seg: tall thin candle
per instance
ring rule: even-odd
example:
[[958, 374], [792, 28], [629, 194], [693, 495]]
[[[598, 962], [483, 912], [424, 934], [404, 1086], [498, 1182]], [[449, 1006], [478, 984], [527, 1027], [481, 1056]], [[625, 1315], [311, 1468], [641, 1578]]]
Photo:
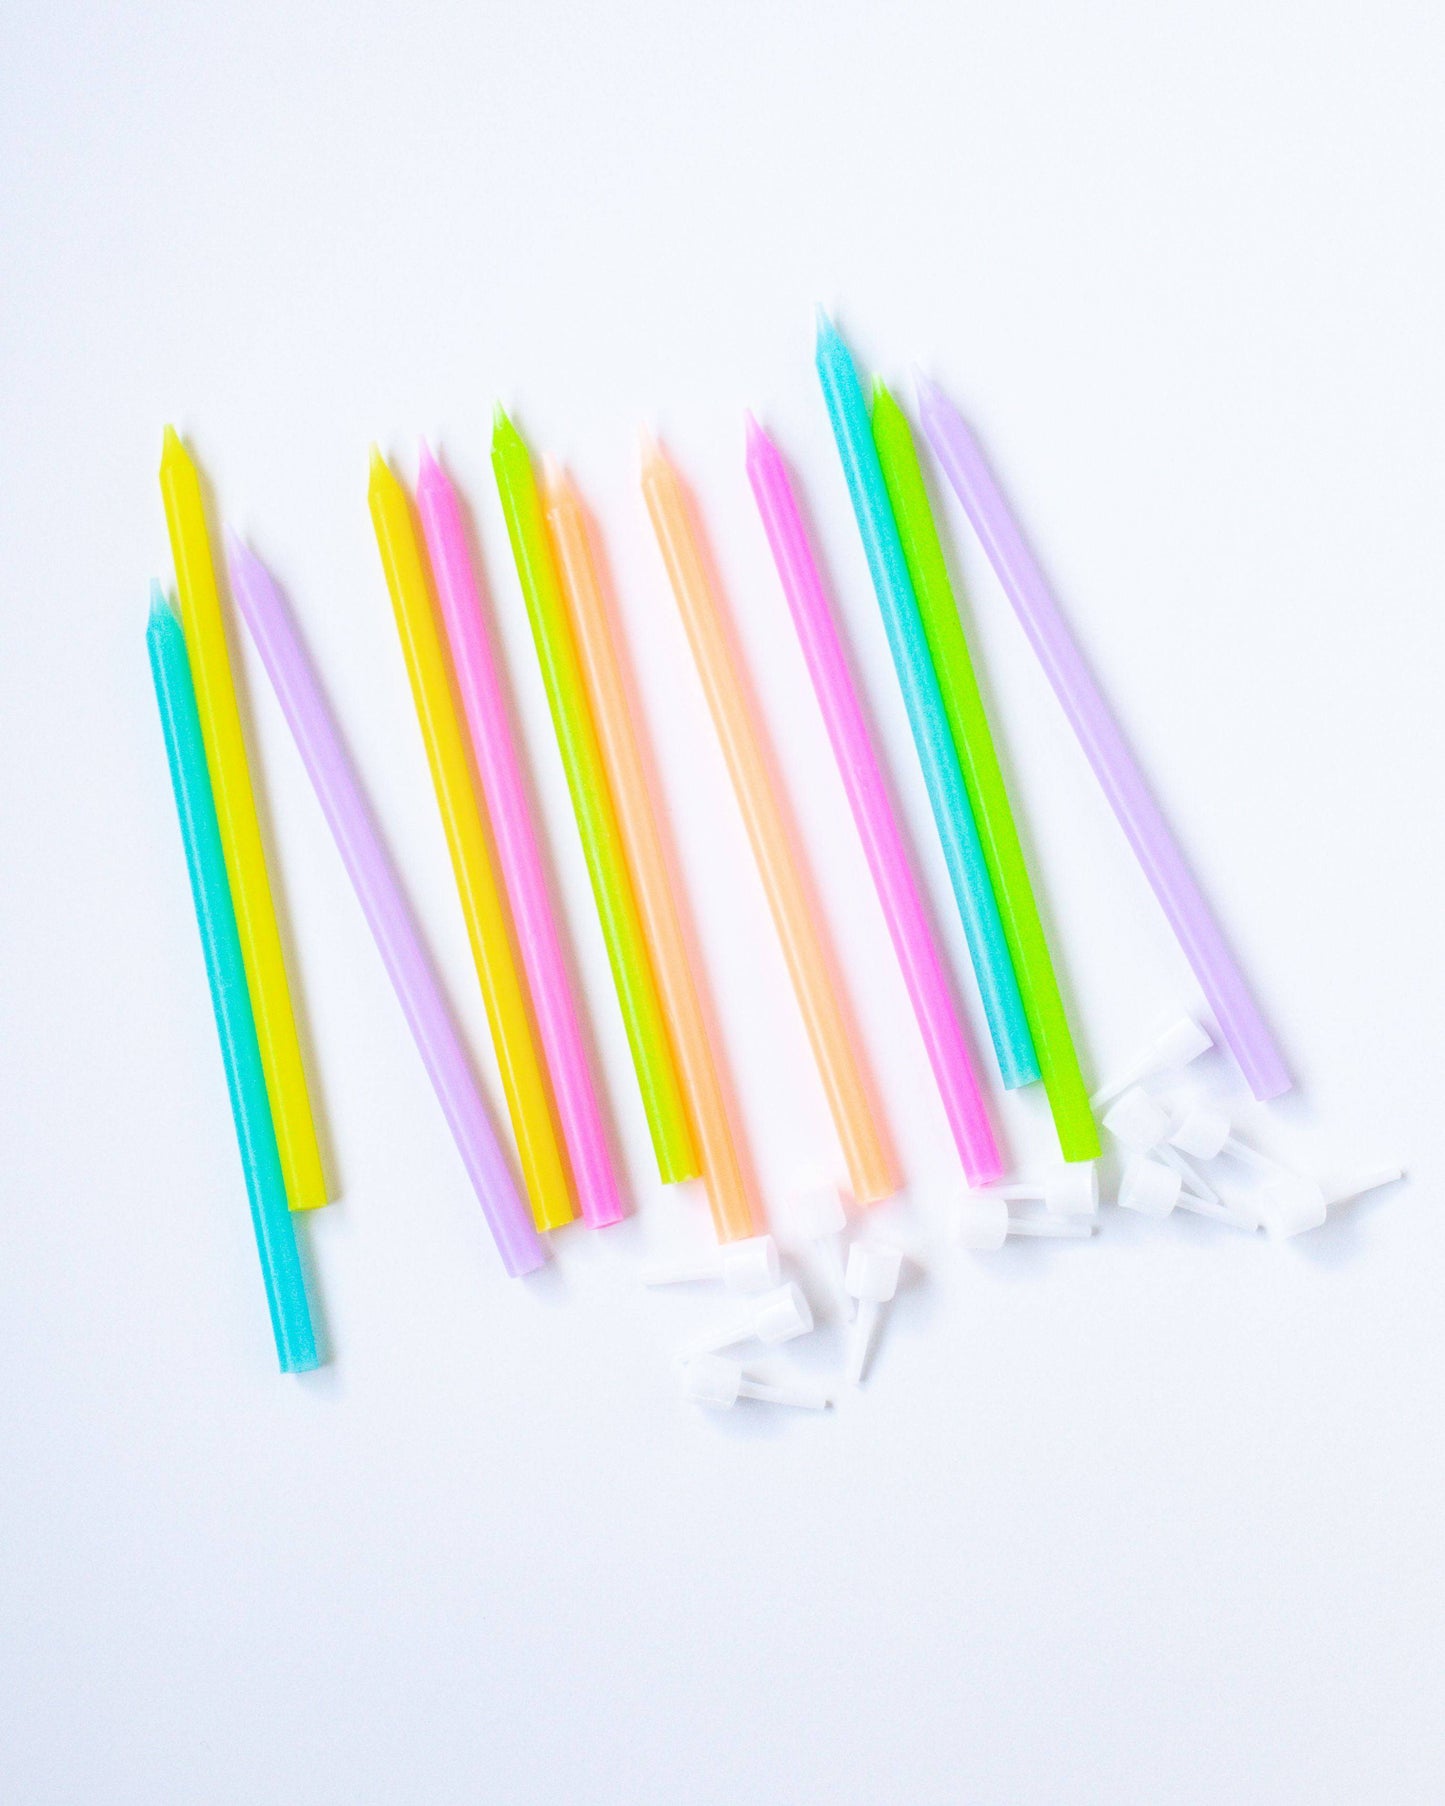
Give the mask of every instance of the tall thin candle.
[[845, 654], [782, 457], [771, 439], [749, 414], [747, 424], [748, 473], [888, 927], [968, 1181], [975, 1186], [993, 1183], [1002, 1172], [998, 1149], [932, 932], [929, 926]]
[[1293, 1083], [1281, 1052], [1218, 925], [1021, 532], [971, 430], [941, 390], [922, 377], [918, 386], [921, 414], [929, 440], [972, 525], [1207, 998], [1221, 1032], [1257, 1099], [1264, 1101], [1288, 1091]]
[[742, 813], [847, 1164], [854, 1199], [865, 1206], [891, 1194], [897, 1187], [896, 1175], [865, 1075], [861, 1056], [792, 827], [771, 775], [761, 734], [699, 546], [678, 474], [659, 447], [648, 445], [643, 468], [644, 495]]
[[204, 747], [192, 675], [181, 625], [156, 585], [152, 592], [147, 645], [205, 964], [278, 1360], [283, 1372], [312, 1371], [319, 1362], [302, 1265], [288, 1203]]
[[728, 1241], [749, 1237], [756, 1227], [747, 1177], [736, 1142], [699, 988], [689, 956], [685, 932], [647, 779], [635, 716], [631, 709], [614, 632], [594, 562], [584, 510], [573, 484], [558, 468], [547, 468], [545, 490], [547, 518], [602, 750], [684, 1086], [718, 1240]]
[[280, 1156], [291, 1208], [308, 1209], [326, 1204], [327, 1193], [257, 815], [197, 468], [173, 429], [165, 428], [160, 481], [207, 762]]
[[455, 674], [515, 924], [583, 1214], [593, 1228], [617, 1223], [624, 1214], [618, 1185], [509, 722], [506, 700], [482, 615], [481, 600], [456, 493], [426, 445], [421, 446], [417, 499]]
[[1099, 1137], [966, 637], [909, 424], [897, 402], [880, 379], [873, 389], [872, 430], [948, 721], [977, 826], [1064, 1161], [1092, 1161], [1100, 1155]]
[[547, 1258], [497, 1138], [468, 1057], [372, 813], [288, 607], [266, 569], [249, 550], [233, 539], [227, 547], [232, 591], [273, 685], [508, 1274], [518, 1277], [539, 1267]]
[[373, 448], [369, 489], [371, 512], [483, 997], [534, 1219], [538, 1229], [552, 1229], [573, 1219], [561, 1142], [469, 760], [432, 599], [425, 558], [405, 491], [379, 453]]

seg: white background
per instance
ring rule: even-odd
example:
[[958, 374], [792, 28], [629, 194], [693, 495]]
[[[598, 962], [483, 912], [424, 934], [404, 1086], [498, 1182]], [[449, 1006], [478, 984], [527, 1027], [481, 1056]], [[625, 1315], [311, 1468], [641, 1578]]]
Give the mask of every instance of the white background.
[[[0, 960], [4, 990], [0, 1245], [0, 1797], [17, 1803], [734, 1802], [1437, 1802], [1443, 1797], [1440, 880], [1445, 258], [1441, 12], [1406, 4], [786, 5], [123, 6], [9, 2], [0, 25], [0, 574]], [[816, 301], [833, 306], [866, 369], [931, 368], [974, 419], [1287, 1048], [1302, 1088], [1255, 1131], [1310, 1163], [1400, 1157], [1414, 1177], [1291, 1246], [1107, 1213], [1094, 1244], [963, 1256], [940, 1233], [959, 1173], [742, 472], [741, 410], [753, 406], [794, 461], [976, 1036], [973, 984], [810, 360]], [[373, 438], [411, 475], [418, 433], [440, 444], [476, 513], [499, 630], [637, 1215], [605, 1236], [567, 1231], [544, 1278], [506, 1282], [264, 676], [244, 648], [252, 740], [339, 1202], [304, 1227], [335, 1360], [302, 1382], [276, 1377], [145, 655], [146, 585], [171, 572], [155, 473], [166, 420], [188, 435], [223, 508], [287, 585], [495, 1098], [494, 1069], [365, 505]], [[636, 428], [655, 425], [697, 489], [911, 1185], [878, 1219], [916, 1255], [866, 1388], [827, 1417], [699, 1413], [677, 1398], [671, 1351], [717, 1301], [639, 1291], [642, 1256], [706, 1239], [704, 1206], [658, 1188], [488, 467], [494, 400], [571, 465], [599, 517], [754, 1158], [769, 1199], [841, 1171], [835, 1141], [636, 484]], [[1006, 606], [949, 503], [970, 608], [1090, 1070], [1120, 1059], [1191, 989], [1188, 974]], [[1042, 1163], [1050, 1135], [1034, 1099], [999, 1110], [1020, 1166]], [[785, 1364], [830, 1371], [839, 1347], [826, 1329]]]

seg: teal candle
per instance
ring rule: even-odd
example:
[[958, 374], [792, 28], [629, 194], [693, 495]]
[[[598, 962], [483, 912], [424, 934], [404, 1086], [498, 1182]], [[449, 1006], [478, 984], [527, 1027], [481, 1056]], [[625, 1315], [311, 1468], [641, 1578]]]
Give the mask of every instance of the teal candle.
[[312, 1371], [319, 1362], [302, 1266], [288, 1203], [201, 734], [194, 687], [182, 627], [156, 585], [146, 637], [191, 886], [278, 1358], [282, 1372]]
[[1013, 1089], [1039, 1079], [1040, 1069], [987, 866], [872, 433], [868, 408], [849, 349], [831, 322], [820, 311], [816, 355], [817, 368], [929, 797], [957, 905], [964, 928], [1004, 1086]]

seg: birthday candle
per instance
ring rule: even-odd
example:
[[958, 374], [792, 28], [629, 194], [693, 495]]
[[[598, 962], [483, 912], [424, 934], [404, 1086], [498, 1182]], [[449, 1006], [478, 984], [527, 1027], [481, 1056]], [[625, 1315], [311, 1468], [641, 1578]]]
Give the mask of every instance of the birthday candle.
[[718, 1239], [725, 1242], [751, 1236], [755, 1226], [746, 1177], [732, 1130], [728, 1108], [668, 866], [611, 623], [594, 562], [582, 505], [573, 484], [558, 468], [544, 468], [547, 518], [600, 742], [685, 1089]]
[[1091, 1161], [1100, 1155], [1099, 1137], [1025, 861], [992, 735], [909, 425], [897, 402], [880, 379], [873, 388], [872, 430], [951, 732], [974, 815], [1064, 1161]]
[[975, 437], [956, 410], [934, 383], [919, 379], [920, 408], [927, 436], [977, 535], [1204, 992], [1224, 1036], [1256, 1098], [1264, 1102], [1289, 1090], [1293, 1084], [1282, 1054], [1165, 819], [993, 477]]
[[467, 1055], [366, 798], [287, 605], [262, 563], [234, 538], [227, 543], [231, 587], [285, 715], [509, 1275], [518, 1276], [535, 1269], [547, 1258], [496, 1137]]
[[475, 788], [430, 591], [429, 577], [405, 490], [373, 447], [369, 488], [370, 507], [473, 955], [477, 969], [534, 1220], [539, 1229], [552, 1229], [573, 1219], [563, 1152]]
[[426, 445], [421, 448], [417, 498], [453, 664], [515, 924], [584, 1218], [594, 1228], [619, 1222], [624, 1214], [604, 1123], [595, 1090], [507, 714], [506, 701], [482, 616], [480, 596], [455, 491]]
[[784, 464], [774, 443], [749, 414], [747, 418], [747, 469], [854, 817], [965, 1172], [973, 1187], [993, 1183], [1002, 1173], [998, 1150], [948, 985], [877, 761], [860, 702]]
[[327, 1203], [327, 1193], [270, 887], [233, 680], [197, 469], [172, 428], [165, 428], [160, 480], [206, 757], [287, 1194], [292, 1209], [311, 1209]]
[[286, 1192], [204, 747], [191, 670], [181, 625], [155, 585], [147, 632], [148, 650], [196, 914], [278, 1360], [282, 1372], [308, 1372], [319, 1364], [304, 1276]]
[[960, 767], [873, 440], [867, 408], [850, 352], [831, 322], [819, 312], [816, 362], [834, 433], [957, 904], [963, 923], [1004, 1085], [1013, 1089], [1038, 1079], [1039, 1069], [982, 847]]
[[643, 468], [644, 495], [750, 839], [848, 1167], [853, 1196], [860, 1205], [875, 1202], [898, 1188], [893, 1164], [880, 1127], [803, 865], [784, 806], [771, 778], [761, 736], [700, 551], [678, 475], [659, 446], [648, 445]]
[[493, 466], [548, 701], [661, 1178], [666, 1184], [698, 1176], [700, 1167], [666, 1021], [625, 856], [616, 811], [591, 714], [528, 451], [514, 424], [500, 407], [496, 410], [492, 449]]

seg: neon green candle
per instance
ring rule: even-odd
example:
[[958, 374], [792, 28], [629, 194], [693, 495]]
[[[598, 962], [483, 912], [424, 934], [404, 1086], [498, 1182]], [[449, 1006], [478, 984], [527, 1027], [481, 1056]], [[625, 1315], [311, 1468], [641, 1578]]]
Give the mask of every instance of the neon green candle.
[[553, 722], [661, 1178], [666, 1184], [698, 1176], [701, 1169], [612, 796], [528, 448], [504, 411], [496, 409], [491, 458]]
[[882, 381], [873, 386], [872, 429], [948, 720], [977, 825], [1064, 1160], [1085, 1161], [1099, 1157], [1100, 1143], [991, 732], [908, 421]]

